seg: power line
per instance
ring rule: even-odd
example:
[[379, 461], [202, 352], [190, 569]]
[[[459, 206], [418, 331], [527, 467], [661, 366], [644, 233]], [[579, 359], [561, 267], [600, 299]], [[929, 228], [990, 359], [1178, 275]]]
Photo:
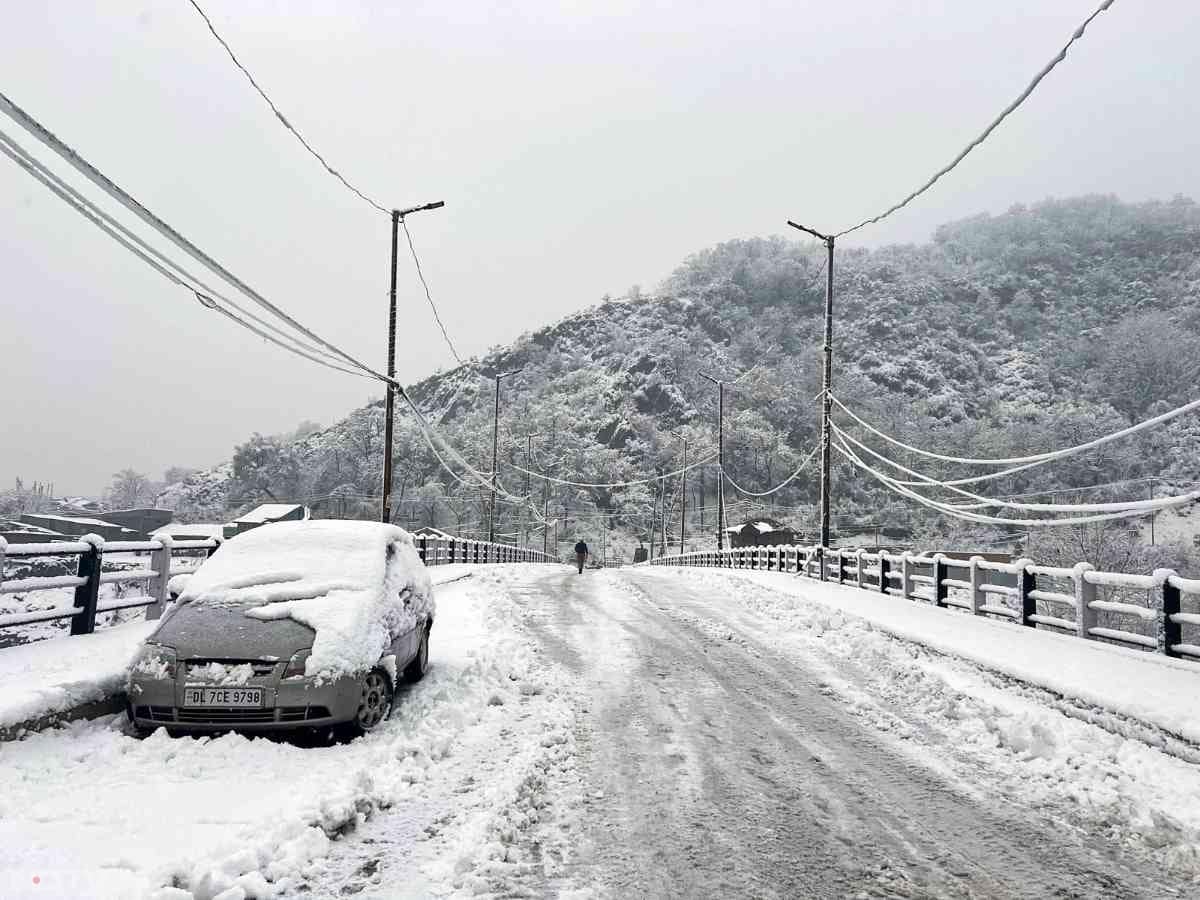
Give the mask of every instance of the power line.
[[[337, 371], [362, 377], [371, 377], [364, 373], [341, 366], [317, 355], [316, 351], [282, 333], [276, 328], [228, 301], [243, 313], [261, 323], [278, 337], [244, 320], [209, 296], [185, 281], [174, 269], [190, 278], [188, 273], [147, 245], [86, 200], [71, 197], [72, 189], [48, 171], [38, 171], [39, 164], [6, 135], [0, 131], [0, 152], [12, 159], [27, 172], [118, 243], [173, 284], [185, 288], [204, 306], [223, 315], [260, 337], [290, 352]], [[158, 263], [153, 256], [161, 257], [165, 265]]]
[[[840, 434], [835, 434], [835, 448], [855, 465], [862, 469], [894, 492], [932, 509], [954, 517], [977, 523], [1037, 527], [1075, 526], [1083, 524], [1144, 516], [1147, 512], [1140, 510], [1127, 510], [1111, 513], [1052, 519], [1012, 519], [967, 512], [952, 505], [939, 502], [899, 485], [895, 480], [869, 466], [849, 448]], [[1179, 507], [1200, 499], [1200, 490], [1187, 495], [1172, 498], [1171, 507]]]
[[[425, 417], [399, 382], [371, 368], [310, 330], [252, 288], [136, 200], [2, 93], [0, 93], [0, 109], [30, 134], [161, 235], [234, 286], [251, 299], [334, 356], [349, 363], [354, 369], [339, 368], [298, 347], [286, 344], [249, 324], [154, 260], [151, 254], [162, 256], [155, 251], [144, 252], [131, 240], [63, 192], [58, 194], [120, 243], [171, 281], [192, 291], [203, 305], [223, 314], [257, 334], [296, 354], [352, 374], [361, 373], [385, 383], [390, 390], [396, 390], [412, 409], [428, 441], [436, 440], [456, 461], [478, 478], [482, 476], [459, 454], [432, 431]], [[440, 464], [454, 476], [458, 476], [434, 450]], [[31, 164], [25, 169], [38, 178]], [[168, 263], [177, 270], [178, 264]], [[511, 499], [521, 499], [508, 494]]]
[[970, 504], [946, 504], [956, 509], [1008, 508], [1026, 511], [1051, 512], [1107, 512], [1121, 510], [1155, 511], [1175, 505], [1171, 501], [1175, 498], [1147, 499], [1101, 503], [1048, 504], [1036, 503], [1022, 503], [1003, 499], [984, 497], [944, 483], [908, 468], [884, 456], [839, 428], [834, 426], [837, 435], [892, 468], [920, 478], [925, 487], [937, 488], [941, 487], [978, 502]]
[[365, 365], [335, 345], [316, 334], [260, 294], [135, 199], [53, 134], [0, 91], [0, 109], [31, 135], [148, 225], [179, 248], [236, 287], [245, 295], [289, 325], [298, 332], [353, 366], [403, 391], [396, 381]]
[[1022, 457], [1000, 458], [971, 458], [943, 455], [907, 444], [888, 435], [871, 425], [851, 410], [837, 398], [833, 397], [833, 402], [859, 424], [873, 434], [896, 446], [922, 456], [946, 462], [977, 465], [1003, 465], [1044, 462], [1067, 457], [1098, 447], [1151, 428], [1193, 411], [1200, 409], [1200, 399], [1195, 400], [1160, 415], [1093, 440], [1067, 448]]
[[440, 316], [438, 309], [432, 297], [430, 289], [426, 280], [405, 219], [401, 217], [400, 221], [403, 228], [419, 279], [423, 287], [428, 302], [445, 341], [456, 361], [461, 365], [463, 361], [450, 338]]
[[208, 16], [195, 0], [188, 0], [202, 18], [213, 36], [224, 49], [233, 63], [242, 73], [260, 96], [268, 105], [278, 120], [325, 169], [342, 183], [349, 190], [380, 212], [390, 214], [388, 209], [365, 194], [353, 185], [337, 170], [332, 167], [325, 159], [303, 136], [291, 123], [257, 82], [249, 71], [238, 59], [228, 44], [217, 31]]
[[603, 483], [576, 482], [545, 475], [523, 467], [510, 463], [508, 467], [523, 473], [548, 482], [567, 486], [602, 489], [628, 487], [672, 478], [692, 469], [709, 464], [716, 458], [718, 454], [711, 454], [703, 459], [668, 473], [621, 482]]
[[[202, 18], [211, 33], [224, 49], [231, 60], [267, 104], [280, 122], [323, 167], [353, 193], [379, 211], [390, 214], [390, 211], [349, 182], [341, 172], [331, 166], [327, 161], [305, 138], [279, 109], [271, 98], [237, 57], [229, 45], [216, 29], [211, 20], [196, 0], [188, 0]], [[463, 361], [451, 340], [442, 321], [425, 278], [405, 220], [401, 219], [417, 273], [440, 330], [456, 361], [461, 365]]]
[[738, 492], [752, 497], [763, 497], [771, 495], [780, 490], [800, 475], [814, 457], [819, 449], [818, 445], [806, 456], [793, 473], [780, 483], [764, 492], [755, 492], [749, 491], [740, 486], [723, 468], [721, 473]]
[[930, 188], [940, 179], [951, 171], [976, 147], [983, 143], [998, 126], [1029, 97], [1039, 84], [1058, 64], [1064, 60], [1069, 49], [1074, 43], [1082, 38], [1087, 27], [1098, 15], [1110, 8], [1116, 0], [1103, 0], [1099, 7], [1078, 27], [1067, 42], [1058, 53], [1032, 80], [1020, 95], [1006, 107], [1002, 111], [996, 118], [947, 165], [938, 171], [924, 184], [895, 205], [878, 215], [863, 221], [834, 235], [838, 238], [862, 228], [867, 225], [878, 222], [907, 205]]
[[[365, 377], [371, 377], [328, 361], [334, 359], [330, 354], [295, 338], [216, 290], [159, 251], [102, 209], [90, 201], [28, 153], [18, 142], [0, 129], [0, 150], [44, 186], [145, 263], [174, 284], [192, 292], [204, 306], [227, 315], [259, 336], [319, 364], [349, 374]], [[267, 335], [232, 315], [213, 300], [214, 296], [277, 337]]]

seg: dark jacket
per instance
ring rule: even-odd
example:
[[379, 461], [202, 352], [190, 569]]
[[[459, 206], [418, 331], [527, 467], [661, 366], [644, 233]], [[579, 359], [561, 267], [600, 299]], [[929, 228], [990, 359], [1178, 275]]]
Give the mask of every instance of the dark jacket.
[[588, 547], [586, 543], [580, 540], [575, 546], [575, 553], [578, 554], [587, 555], [589, 552]]

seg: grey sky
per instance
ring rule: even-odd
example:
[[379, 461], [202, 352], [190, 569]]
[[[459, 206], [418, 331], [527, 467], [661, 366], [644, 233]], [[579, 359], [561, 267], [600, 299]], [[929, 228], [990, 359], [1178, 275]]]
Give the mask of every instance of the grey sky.
[[[448, 329], [464, 354], [477, 354], [634, 284], [652, 287], [689, 253], [732, 237], [784, 232], [788, 216], [827, 230], [845, 227], [901, 198], [957, 152], [1044, 64], [1098, 0], [761, 2], [292, 4], [210, 0], [205, 7], [239, 56], [302, 132], [364, 191], [394, 206], [444, 198], [447, 208], [412, 218], [411, 227]], [[143, 202], [254, 286], [330, 339], [383, 366], [390, 223], [328, 176], [277, 123], [184, 0], [10, 5], [0, 34], [1, 88]], [[148, 270], [8, 162], [0, 158], [0, 358], [5, 378], [0, 430], [0, 485], [18, 477], [55, 482], [59, 492], [98, 492], [115, 469], [131, 465], [158, 477], [167, 465], [215, 464], [253, 431], [285, 431], [308, 417], [327, 424], [378, 392], [373, 384], [313, 366], [242, 332]], [[1129, 200], [1199, 194], [1196, 37], [1200, 8], [1193, 0], [1124, 0], [1100, 17], [1066, 60], [988, 143], [914, 206], [858, 234], [860, 244], [923, 240], [942, 221], [1049, 197], [1109, 191]], [[399, 374], [410, 382], [451, 363], [409, 264], [401, 264]]]

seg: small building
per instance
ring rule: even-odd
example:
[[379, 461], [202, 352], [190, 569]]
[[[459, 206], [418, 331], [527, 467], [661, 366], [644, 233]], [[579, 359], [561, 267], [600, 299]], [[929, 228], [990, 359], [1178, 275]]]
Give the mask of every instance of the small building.
[[170, 510], [151, 508], [138, 508], [134, 509], [112, 510], [99, 514], [104, 520], [137, 532], [141, 535], [149, 535], [157, 529], [166, 525], [171, 522], [174, 513]]
[[145, 535], [134, 530], [112, 522], [96, 518], [63, 515], [23, 513], [19, 518], [22, 523], [73, 537], [88, 534], [95, 534], [107, 541], [114, 540], [145, 540]]
[[768, 517], [755, 517], [735, 526], [724, 529], [731, 547], [769, 546], [776, 545], [793, 544], [797, 542], [796, 529], [776, 519]]
[[232, 522], [224, 525], [224, 537], [229, 538], [261, 526], [277, 522], [306, 520], [310, 517], [308, 508], [302, 504], [269, 503], [260, 505]]
[[55, 541], [69, 540], [67, 536], [60, 532], [13, 520], [0, 520], [0, 537], [10, 544], [33, 543], [45, 543]]

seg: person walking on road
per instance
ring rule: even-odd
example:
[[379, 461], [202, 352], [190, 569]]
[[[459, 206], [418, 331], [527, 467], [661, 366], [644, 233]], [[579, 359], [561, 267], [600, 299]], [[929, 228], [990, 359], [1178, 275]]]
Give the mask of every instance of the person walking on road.
[[586, 542], [581, 539], [575, 546], [575, 551], [578, 568], [578, 573], [582, 574], [585, 563], [589, 555], [589, 550]]

